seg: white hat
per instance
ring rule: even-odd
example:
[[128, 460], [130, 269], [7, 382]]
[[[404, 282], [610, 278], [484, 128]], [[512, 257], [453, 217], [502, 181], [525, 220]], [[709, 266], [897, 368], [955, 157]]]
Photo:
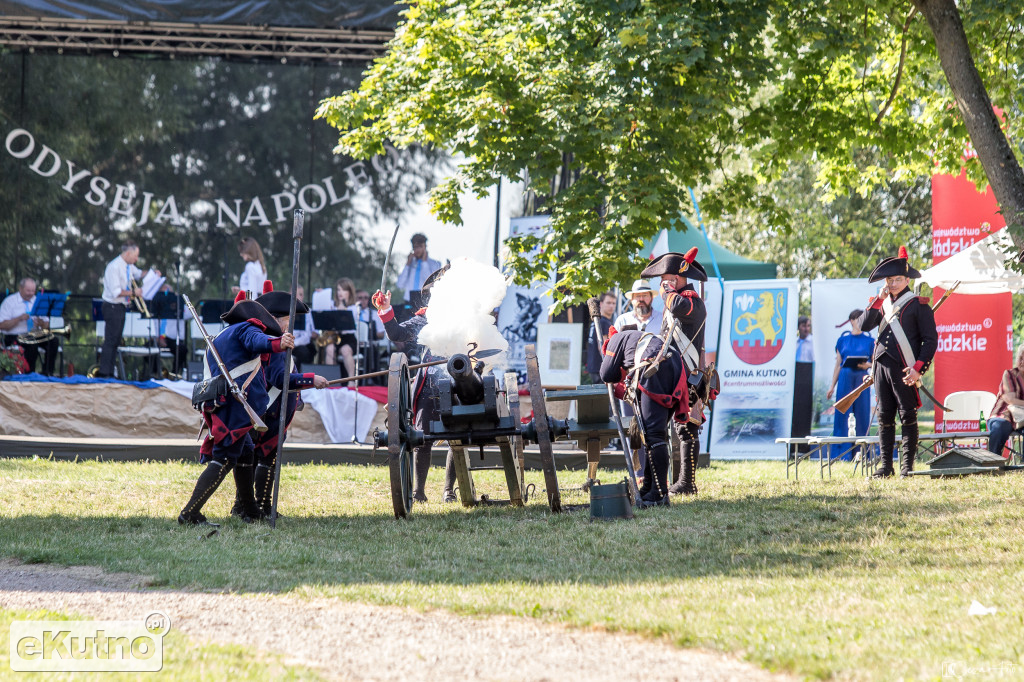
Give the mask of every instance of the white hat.
[[653, 296], [655, 292], [651, 288], [648, 281], [643, 279], [637, 279], [633, 284], [631, 289], [623, 294], [629, 300], [634, 294], [645, 293], [649, 293]]

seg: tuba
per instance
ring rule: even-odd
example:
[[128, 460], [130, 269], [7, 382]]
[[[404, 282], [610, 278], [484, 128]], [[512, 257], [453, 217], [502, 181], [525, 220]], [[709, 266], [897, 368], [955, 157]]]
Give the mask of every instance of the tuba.
[[18, 335], [17, 340], [20, 345], [31, 345], [49, 342], [56, 336], [60, 335], [65, 337], [65, 339], [69, 338], [71, 330], [70, 326], [59, 329], [40, 328]]

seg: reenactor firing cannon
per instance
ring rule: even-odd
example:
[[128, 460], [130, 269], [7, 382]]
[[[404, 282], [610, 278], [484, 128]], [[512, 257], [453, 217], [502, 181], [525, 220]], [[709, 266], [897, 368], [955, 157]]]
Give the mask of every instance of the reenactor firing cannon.
[[[392, 501], [396, 518], [404, 518], [411, 512], [413, 498], [413, 448], [428, 439], [448, 441], [453, 452], [460, 502], [468, 507], [484, 504], [509, 504], [521, 507], [529, 498], [524, 483], [523, 451], [526, 443], [535, 443], [539, 448], [547, 498], [552, 511], [559, 512], [563, 509], [552, 443], [559, 439], [575, 440], [588, 456], [588, 485], [596, 479], [601, 450], [617, 433], [617, 426], [608, 418], [608, 397], [603, 385], [547, 394], [551, 400], [577, 400], [577, 418], [563, 421], [548, 416], [535, 347], [529, 344], [526, 348], [527, 381], [534, 417], [525, 423], [521, 421], [517, 374], [505, 373], [505, 389], [500, 389], [493, 374], [482, 375], [472, 356], [461, 354], [452, 356], [446, 363], [447, 376], [439, 381], [439, 419], [430, 422], [426, 431], [414, 429], [411, 387], [413, 382], [406, 355], [399, 353], [393, 354], [388, 375], [387, 430], [375, 432], [375, 446], [388, 448]], [[484, 469], [500, 469], [504, 471], [509, 496], [507, 500], [492, 500], [486, 495], [477, 495], [472, 472]], [[497, 445], [501, 454], [501, 466], [471, 466], [470, 449]]]

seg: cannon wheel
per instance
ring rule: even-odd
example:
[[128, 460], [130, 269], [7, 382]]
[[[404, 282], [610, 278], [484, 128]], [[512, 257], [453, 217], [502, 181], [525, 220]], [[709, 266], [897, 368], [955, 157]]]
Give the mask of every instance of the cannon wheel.
[[393, 507], [396, 518], [406, 518], [411, 510], [413, 502], [413, 455], [408, 440], [408, 432], [412, 429], [413, 415], [410, 376], [407, 357], [404, 353], [396, 353], [392, 355], [388, 375], [388, 401], [387, 405], [388, 443], [390, 478]]
[[562, 508], [557, 473], [555, 466], [551, 436], [547, 419], [546, 407], [540, 378], [538, 361], [535, 345], [529, 343], [526, 347], [526, 363], [527, 375], [533, 411], [533, 420], [541, 456], [542, 467], [545, 479], [545, 486], [550, 508], [554, 512], [560, 512]]

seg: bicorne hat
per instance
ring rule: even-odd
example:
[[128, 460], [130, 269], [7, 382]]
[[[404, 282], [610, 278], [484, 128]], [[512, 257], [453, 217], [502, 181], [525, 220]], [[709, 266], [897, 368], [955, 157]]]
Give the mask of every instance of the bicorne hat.
[[221, 315], [221, 319], [228, 324], [236, 324], [256, 319], [263, 327], [266, 335], [278, 337], [284, 333], [275, 317], [261, 304], [255, 300], [246, 298], [246, 292], [243, 290], [238, 293], [231, 309]]
[[450, 268], [450, 263], [446, 263], [444, 266], [430, 274], [421, 286], [421, 301], [425, 306], [429, 300], [431, 287], [437, 283], [441, 278]]
[[709, 277], [702, 265], [696, 261], [697, 247], [692, 247], [685, 255], [675, 252], [668, 252], [659, 257], [649, 264], [641, 273], [641, 277], [652, 277], [666, 275], [677, 275], [690, 280], [707, 281]]
[[[286, 292], [282, 291], [274, 291], [272, 281], [268, 279], [264, 284], [264, 294], [254, 300], [260, 304], [275, 317], [281, 317], [289, 315], [292, 296]], [[296, 300], [296, 314], [308, 313], [309, 309], [306, 303]]]
[[908, 263], [908, 254], [905, 246], [900, 246], [897, 256], [884, 259], [874, 268], [869, 277], [869, 283], [871, 283], [882, 280], [888, 277], [899, 276], [904, 276], [910, 279], [918, 279], [922, 274]]

